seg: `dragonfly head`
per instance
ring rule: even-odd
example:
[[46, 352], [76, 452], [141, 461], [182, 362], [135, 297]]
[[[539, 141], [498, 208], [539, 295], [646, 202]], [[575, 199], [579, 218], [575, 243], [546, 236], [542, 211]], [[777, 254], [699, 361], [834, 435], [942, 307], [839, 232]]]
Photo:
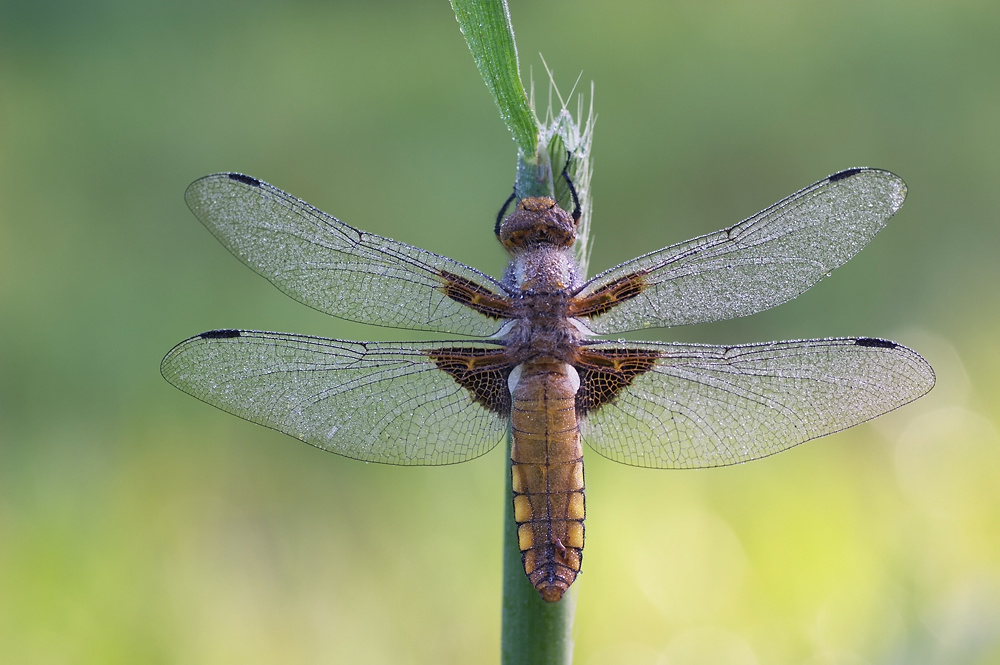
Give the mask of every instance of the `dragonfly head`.
[[505, 248], [512, 254], [541, 245], [548, 245], [560, 248], [569, 248], [575, 241], [578, 221], [560, 207], [551, 197], [529, 197], [520, 200], [515, 211], [504, 219], [498, 230], [498, 238]]

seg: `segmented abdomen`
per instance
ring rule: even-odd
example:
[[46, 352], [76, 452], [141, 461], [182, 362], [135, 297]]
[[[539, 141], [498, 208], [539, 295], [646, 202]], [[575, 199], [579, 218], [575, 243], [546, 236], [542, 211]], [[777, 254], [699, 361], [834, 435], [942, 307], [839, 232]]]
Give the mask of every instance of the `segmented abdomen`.
[[568, 364], [549, 358], [539, 358], [524, 364], [512, 394], [512, 475], [514, 514], [524, 570], [545, 601], [558, 601], [575, 579], [580, 569], [584, 542], [585, 503], [582, 449], [575, 402], [579, 379], [575, 369]]

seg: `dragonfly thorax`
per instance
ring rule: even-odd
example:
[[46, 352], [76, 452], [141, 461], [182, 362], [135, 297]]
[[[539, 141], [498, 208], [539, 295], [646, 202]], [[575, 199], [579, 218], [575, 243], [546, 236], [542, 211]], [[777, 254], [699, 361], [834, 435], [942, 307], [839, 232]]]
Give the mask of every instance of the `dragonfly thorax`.
[[568, 315], [570, 297], [564, 292], [543, 294], [523, 294], [515, 300], [516, 317], [504, 338], [509, 358], [514, 362], [522, 362], [539, 357], [554, 358], [568, 362], [574, 358], [576, 349], [587, 335], [585, 329]]
[[578, 264], [571, 250], [546, 244], [524, 249], [513, 255], [504, 277], [504, 283], [512, 292], [522, 295], [533, 295], [546, 296], [564, 293], [579, 286], [580, 282]]
[[575, 239], [576, 221], [550, 198], [538, 197], [520, 200], [516, 211], [504, 220], [499, 237], [512, 256], [503, 281], [513, 299], [511, 316], [513, 324], [504, 337], [510, 359], [520, 363], [540, 356], [568, 361], [584, 336], [580, 328], [570, 317], [571, 294], [582, 285], [578, 263], [570, 247]]

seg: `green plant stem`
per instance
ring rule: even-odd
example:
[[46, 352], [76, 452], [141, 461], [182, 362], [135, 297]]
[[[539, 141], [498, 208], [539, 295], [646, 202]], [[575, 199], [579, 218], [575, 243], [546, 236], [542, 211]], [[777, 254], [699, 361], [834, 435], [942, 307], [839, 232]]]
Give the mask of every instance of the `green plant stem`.
[[519, 73], [517, 52], [507, 4], [504, 0], [451, 0], [452, 7], [481, 75], [489, 88], [504, 121], [512, 133], [522, 155], [532, 157], [536, 151], [539, 133], [537, 120], [528, 102]]
[[572, 630], [576, 604], [577, 585], [572, 585], [561, 601], [553, 603], [543, 601], [524, 573], [514, 520], [511, 478], [509, 467], [511, 437], [508, 431], [508, 471], [506, 480], [503, 551], [503, 581], [501, 657], [502, 665], [569, 665], [572, 661], [573, 644]]

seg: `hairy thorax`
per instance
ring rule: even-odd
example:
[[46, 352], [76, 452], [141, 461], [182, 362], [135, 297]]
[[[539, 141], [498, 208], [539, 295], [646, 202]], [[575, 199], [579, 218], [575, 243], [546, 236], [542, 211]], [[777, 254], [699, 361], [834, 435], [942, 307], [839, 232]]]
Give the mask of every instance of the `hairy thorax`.
[[576, 261], [569, 250], [550, 246], [541, 246], [515, 252], [505, 276], [505, 282], [516, 294], [514, 298], [515, 316], [510, 328], [504, 336], [509, 356], [518, 363], [535, 357], [546, 356], [568, 362], [587, 331], [579, 322], [569, 316], [570, 294], [581, 284]]

